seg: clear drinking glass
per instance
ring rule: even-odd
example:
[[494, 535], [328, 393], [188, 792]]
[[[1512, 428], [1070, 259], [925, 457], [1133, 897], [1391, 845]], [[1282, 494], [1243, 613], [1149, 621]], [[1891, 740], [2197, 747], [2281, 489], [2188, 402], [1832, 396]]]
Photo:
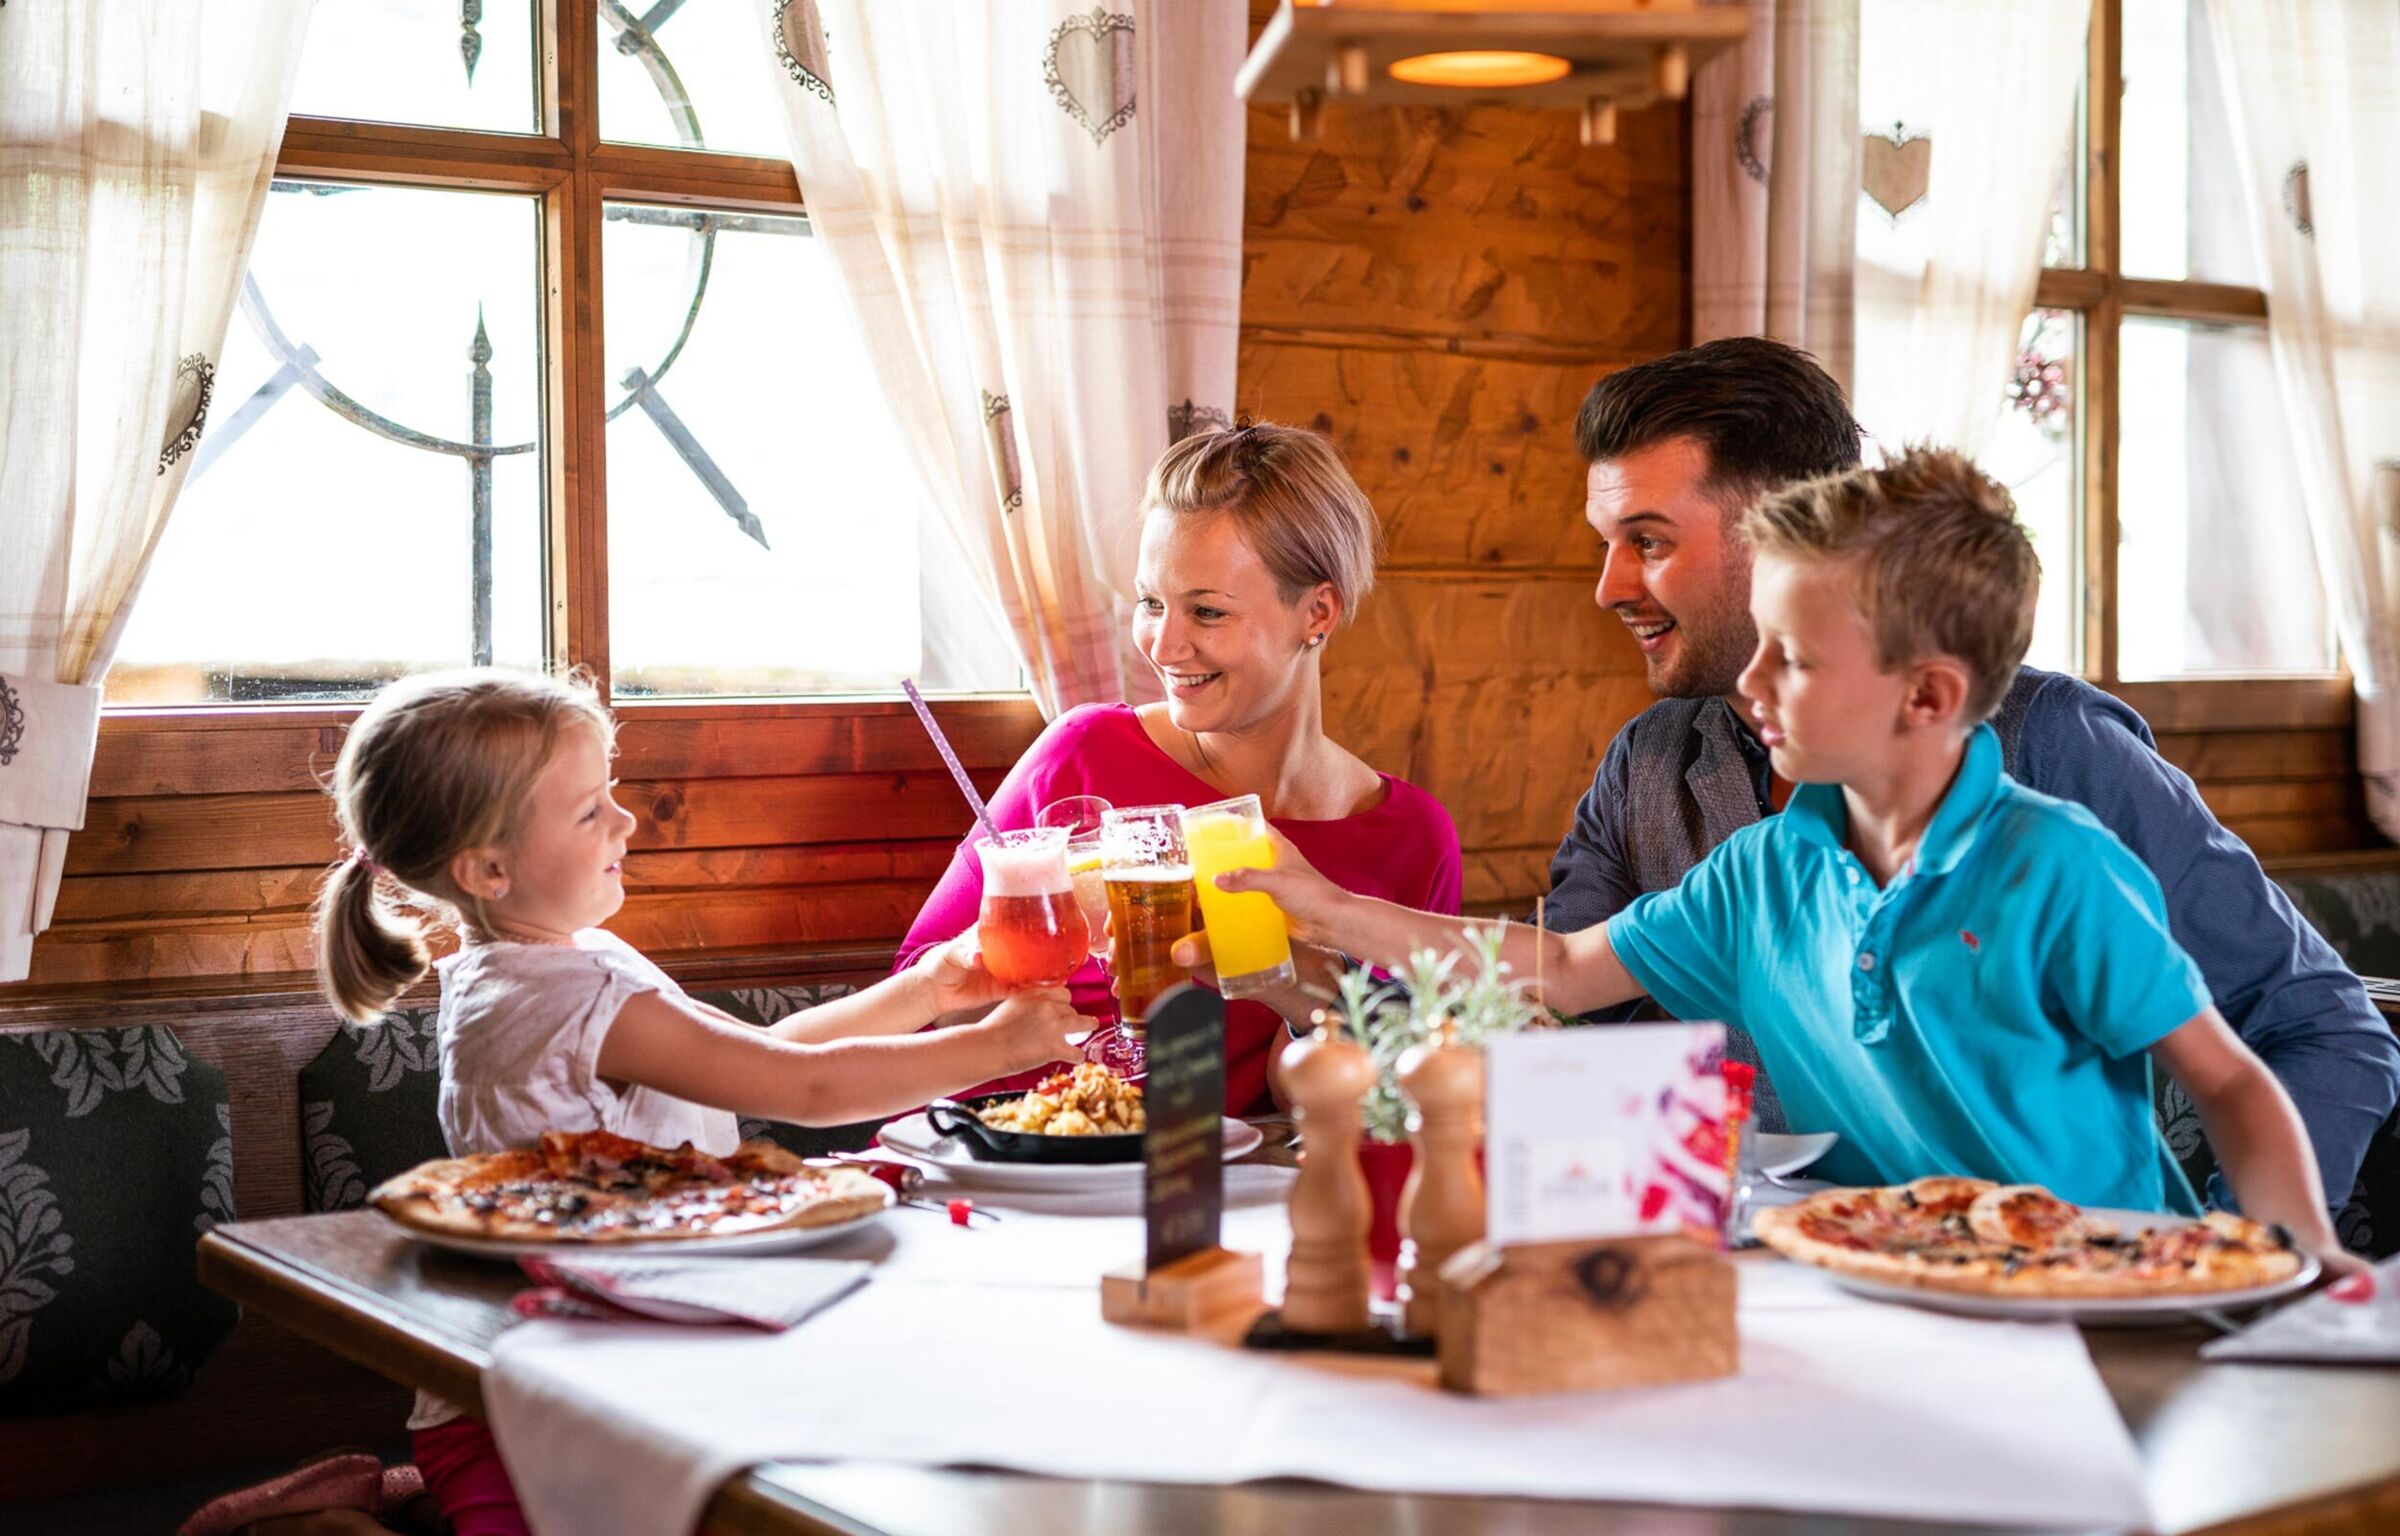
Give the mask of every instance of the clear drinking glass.
[[1280, 909], [1263, 892], [1229, 893], [1216, 888], [1216, 876], [1237, 869], [1274, 867], [1274, 851], [1268, 826], [1257, 795], [1246, 795], [1181, 811], [1181, 821], [1198, 902], [1206, 926], [1222, 993], [1229, 999], [1254, 996], [1295, 982], [1287, 921]]
[[984, 872], [978, 934], [985, 964], [995, 978], [1011, 988], [1061, 986], [1089, 957], [1088, 925], [1075, 898], [1066, 862], [1067, 831], [1061, 827], [1002, 832], [976, 843]]
[[1115, 940], [1114, 989], [1123, 1023], [1129, 1031], [1140, 1031], [1160, 994], [1191, 979], [1188, 969], [1175, 964], [1171, 954], [1175, 943], [1195, 930], [1192, 867], [1186, 850], [1179, 806], [1163, 805], [1111, 811], [1105, 819], [1102, 838], [1106, 899]]
[[1068, 830], [1067, 868], [1089, 931], [1089, 952], [1093, 958], [1105, 961], [1110, 946], [1106, 925], [1109, 908], [1102, 872], [1102, 818], [1113, 809], [1102, 797], [1086, 795], [1063, 798], [1043, 807], [1036, 817], [1036, 826]]

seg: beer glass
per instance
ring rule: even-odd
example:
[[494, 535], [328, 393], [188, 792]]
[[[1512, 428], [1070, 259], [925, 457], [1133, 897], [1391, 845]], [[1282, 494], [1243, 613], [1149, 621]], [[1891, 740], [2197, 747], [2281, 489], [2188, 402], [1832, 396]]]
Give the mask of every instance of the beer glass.
[[1102, 819], [1112, 808], [1102, 797], [1086, 795], [1064, 798], [1043, 807], [1036, 817], [1036, 826], [1065, 828], [1068, 832], [1067, 868], [1089, 932], [1089, 952], [1093, 959], [1105, 960], [1109, 949], [1106, 921], [1109, 910], [1103, 874]]
[[979, 941], [987, 970], [1004, 985], [1014, 988], [1062, 985], [1089, 957], [1089, 927], [1075, 898], [1066, 860], [1068, 833], [1063, 827], [1003, 832], [976, 842], [983, 872], [983, 894], [979, 917]]
[[1103, 864], [1109, 913], [1115, 937], [1114, 988], [1123, 1024], [1129, 1031], [1142, 1029], [1152, 1006], [1165, 991], [1189, 980], [1190, 971], [1173, 963], [1172, 950], [1176, 942], [1194, 930], [1192, 871], [1185, 850], [1179, 807], [1168, 805], [1113, 810], [1104, 818], [1102, 837]]
[[1181, 820], [1195, 887], [1223, 995], [1230, 999], [1255, 996], [1295, 981], [1286, 917], [1267, 895], [1257, 892], [1234, 894], [1217, 889], [1215, 876], [1236, 869], [1274, 867], [1273, 847], [1258, 796], [1247, 795], [1182, 810]]

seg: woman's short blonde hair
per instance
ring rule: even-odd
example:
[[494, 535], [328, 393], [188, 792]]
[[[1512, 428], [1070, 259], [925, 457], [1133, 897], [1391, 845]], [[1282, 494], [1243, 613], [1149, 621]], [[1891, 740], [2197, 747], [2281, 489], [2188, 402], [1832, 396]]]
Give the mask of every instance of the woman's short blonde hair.
[[1347, 623], [1373, 585], [1383, 537], [1376, 513], [1331, 446], [1315, 433], [1295, 427], [1259, 424], [1187, 437], [1173, 444], [1152, 469], [1142, 510], [1182, 516], [1221, 513], [1233, 518], [1245, 541], [1268, 568], [1288, 605], [1322, 582], [1331, 584], [1342, 605], [1342, 622]]
[[2010, 689], [2029, 646], [2040, 582], [2040, 564], [2008, 490], [1956, 451], [1917, 445], [1880, 468], [1864, 468], [1802, 482], [1768, 496], [1747, 511], [1743, 528], [1758, 555], [1849, 562], [1853, 573], [1855, 600], [1886, 671], [1938, 655], [1953, 657], [1967, 667], [1972, 685], [1963, 713], [1970, 724], [1987, 719]]

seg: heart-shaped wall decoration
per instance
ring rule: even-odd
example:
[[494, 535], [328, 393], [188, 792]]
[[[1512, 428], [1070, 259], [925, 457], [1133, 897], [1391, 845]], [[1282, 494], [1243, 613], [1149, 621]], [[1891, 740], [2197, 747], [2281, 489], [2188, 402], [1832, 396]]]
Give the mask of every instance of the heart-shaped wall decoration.
[[824, 30], [812, 0], [776, 0], [772, 16], [771, 37], [780, 66], [797, 85], [833, 105], [835, 97], [830, 85]]
[[180, 359], [168, 404], [168, 435], [158, 458], [157, 474], [164, 475], [171, 464], [194, 448], [203, 432], [213, 393], [214, 366], [204, 354], [194, 353]]
[[1062, 109], [1091, 135], [1096, 146], [1131, 119], [1135, 111], [1134, 19], [1129, 15], [1111, 14], [1097, 6], [1089, 14], [1070, 17], [1051, 34], [1042, 66], [1046, 85]]
[[1928, 195], [1932, 146], [1928, 135], [1909, 132], [1904, 125], [1896, 123], [1889, 133], [1870, 132], [1864, 136], [1862, 147], [1862, 188], [1873, 201], [1894, 219]]

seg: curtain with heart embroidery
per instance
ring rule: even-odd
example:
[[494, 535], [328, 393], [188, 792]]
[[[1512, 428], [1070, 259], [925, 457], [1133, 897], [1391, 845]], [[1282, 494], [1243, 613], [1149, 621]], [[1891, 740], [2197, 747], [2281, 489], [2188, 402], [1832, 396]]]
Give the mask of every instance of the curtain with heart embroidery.
[[262, 6], [254, 0], [82, 0], [0, 7], [0, 298], [0, 983], [27, 976], [34, 936], [49, 926], [70, 832], [82, 826], [103, 679], [206, 420], [212, 377], [280, 143], [312, 0]]
[[1859, 109], [1866, 123], [1858, 233], [1856, 415], [1887, 451], [1926, 440], [1979, 456], [1988, 446], [2040, 274], [2048, 208], [2073, 131], [2075, 93], [2084, 71], [2090, 0], [1861, 0]]
[[1696, 342], [1746, 334], [1770, 337], [1807, 350], [1847, 390], [1852, 379], [1855, 205], [1859, 186], [1858, 88], [1859, 0], [1748, 0], [1752, 27], [1740, 48], [1714, 58], [1694, 75], [1692, 98], [1693, 335]]
[[2356, 692], [2356, 746], [2370, 814], [2385, 836], [2400, 840], [2400, 7], [2383, 0], [2214, 0], [2208, 10], [2233, 124], [2242, 185], [2267, 298], [2270, 349], [2320, 573]]
[[928, 6], [869, 0], [758, 0], [779, 74], [794, 163], [814, 233], [827, 242], [848, 296], [850, 316], [796, 316], [801, 323], [859, 325], [919, 475], [987, 597], [1005, 617], [1039, 703], [1050, 716], [1079, 703], [1156, 695], [1148, 669], [1130, 663], [1129, 620], [1138, 506], [1150, 466], [1174, 436], [1231, 422], [1238, 320], [1245, 117], [1231, 86], [1245, 49], [1245, 10], [1236, 0], [1126, 0], [1082, 11], [1058, 0], [1001, 0]]

